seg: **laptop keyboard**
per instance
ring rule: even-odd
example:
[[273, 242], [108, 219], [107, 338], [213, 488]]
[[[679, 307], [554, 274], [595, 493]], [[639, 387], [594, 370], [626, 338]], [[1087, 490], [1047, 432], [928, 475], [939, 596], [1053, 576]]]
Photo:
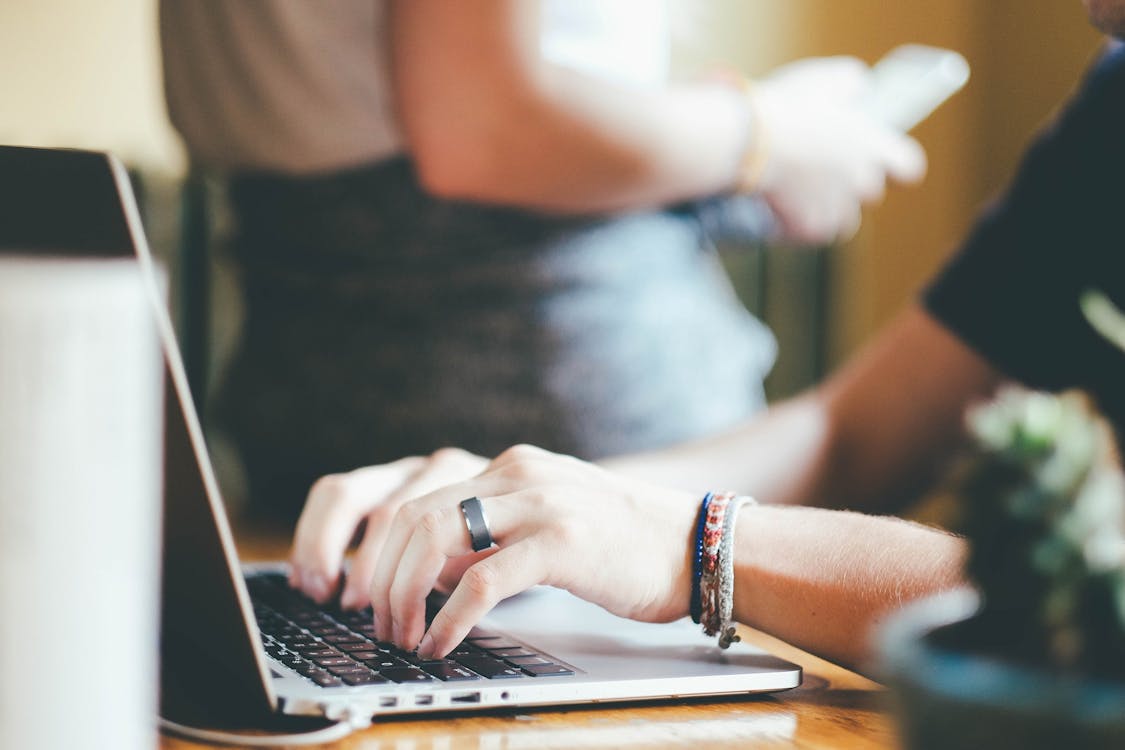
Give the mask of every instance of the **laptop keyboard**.
[[545, 655], [502, 636], [476, 628], [443, 660], [429, 660], [375, 639], [371, 610], [345, 611], [322, 607], [288, 586], [285, 576], [278, 572], [249, 575], [246, 580], [266, 652], [280, 663], [322, 687], [356, 686], [398, 683], [442, 682], [569, 676], [574, 674], [573, 670]]

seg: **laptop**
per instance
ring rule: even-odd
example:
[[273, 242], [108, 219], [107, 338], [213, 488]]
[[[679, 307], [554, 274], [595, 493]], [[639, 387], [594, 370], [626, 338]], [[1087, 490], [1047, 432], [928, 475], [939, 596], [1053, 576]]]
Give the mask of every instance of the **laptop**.
[[752, 694], [794, 688], [801, 682], [801, 668], [742, 643], [722, 651], [690, 621], [651, 625], [622, 619], [560, 590], [540, 587], [500, 603], [445, 661], [427, 662], [374, 639], [369, 613], [318, 607], [286, 586], [284, 564], [240, 565], [168, 313], [158, 286], [128, 173], [112, 155], [97, 152], [0, 147], [0, 249], [110, 257], [134, 255], [147, 273], [165, 358], [166, 392], [165, 502], [161, 644], [162, 712], [172, 726], [282, 726], [286, 715], [361, 727], [385, 715]]

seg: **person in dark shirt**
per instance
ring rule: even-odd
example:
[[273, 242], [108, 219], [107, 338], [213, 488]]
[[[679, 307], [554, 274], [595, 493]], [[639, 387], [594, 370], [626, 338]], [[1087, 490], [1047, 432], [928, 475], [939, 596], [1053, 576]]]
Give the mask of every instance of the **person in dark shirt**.
[[[1119, 434], [1125, 433], [1125, 354], [1091, 326], [1081, 302], [1090, 293], [1125, 310], [1125, 144], [1125, 46], [1114, 41], [1088, 76], [1076, 97], [1029, 151], [1010, 189], [985, 213], [963, 247], [921, 297], [845, 367], [820, 386], [725, 434], [665, 451], [604, 461], [600, 467], [523, 445], [490, 461], [454, 449], [325, 478], [314, 486], [296, 532], [291, 582], [319, 600], [330, 595], [349, 539], [364, 521], [367, 529], [344, 585], [344, 606], [372, 603], [380, 635], [428, 655], [443, 653], [500, 598], [541, 582], [564, 587], [621, 615], [653, 621], [672, 620], [688, 612], [691, 546], [703, 488], [734, 487], [768, 504], [743, 507], [734, 545], [733, 618], [843, 663], [856, 665], [868, 654], [864, 633], [890, 609], [906, 600], [960, 583], [964, 545], [954, 536], [891, 518], [848, 512], [883, 513], [899, 509], [940, 475], [963, 441], [965, 409], [1011, 382], [1052, 390], [1079, 388], [1091, 393]], [[479, 498], [498, 548], [474, 554], [457, 504]], [[1117, 37], [1125, 36], [1125, 0], [1085, 0], [1093, 22]], [[454, 592], [427, 632], [421, 619], [420, 600], [434, 582], [445, 582]]]

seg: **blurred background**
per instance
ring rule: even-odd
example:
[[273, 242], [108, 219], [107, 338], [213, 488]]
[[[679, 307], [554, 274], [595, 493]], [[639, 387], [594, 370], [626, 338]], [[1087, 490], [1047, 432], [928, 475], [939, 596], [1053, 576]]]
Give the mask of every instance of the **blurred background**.
[[[851, 53], [871, 63], [898, 43], [915, 42], [948, 47], [963, 53], [973, 67], [970, 84], [913, 132], [929, 153], [930, 171], [921, 187], [890, 189], [884, 204], [867, 212], [862, 230], [853, 241], [828, 253], [805, 250], [730, 252], [729, 265], [746, 299], [778, 331], [782, 353], [769, 385], [774, 398], [805, 386], [853, 350], [912, 297], [966, 231], [982, 204], [1006, 182], [1031, 135], [1073, 86], [1101, 43], [1077, 0], [931, 0], [925, 3], [889, 3], [882, 0], [702, 0], [684, 5], [675, 58], [676, 72], [687, 77], [720, 61], [753, 76], [796, 57]], [[182, 188], [187, 169], [183, 151], [167, 120], [161, 93], [155, 0], [7, 0], [0, 4], [0, 143], [94, 148], [115, 150], [137, 174], [143, 189], [150, 240], [175, 270], [185, 241], [192, 242], [192, 203], [185, 204]], [[218, 333], [207, 345], [219, 349], [237, 324], [238, 301], [230, 298], [220, 253], [213, 274], [213, 327]], [[222, 232], [221, 211], [209, 232]]]

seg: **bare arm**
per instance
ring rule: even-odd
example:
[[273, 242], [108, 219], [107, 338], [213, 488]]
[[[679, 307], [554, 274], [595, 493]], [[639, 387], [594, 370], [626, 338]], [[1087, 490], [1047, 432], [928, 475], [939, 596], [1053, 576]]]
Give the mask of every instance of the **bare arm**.
[[456, 0], [405, 0], [393, 4], [393, 64], [396, 99], [409, 142], [423, 178], [436, 193], [566, 212], [611, 210], [663, 203], [720, 191], [734, 184], [740, 154], [745, 144], [748, 113], [737, 91], [725, 86], [700, 86], [649, 92], [622, 87], [548, 63], [540, 57], [538, 3], [514, 0], [467, 3]]
[[752, 493], [762, 501], [844, 507], [877, 512], [891, 511], [929, 484], [946, 464], [962, 435], [964, 407], [990, 394], [1001, 381], [998, 372], [916, 305], [904, 312], [860, 354], [819, 388], [778, 406], [726, 434], [659, 452], [606, 460], [602, 464], [616, 472], [699, 491], [726, 487]]
[[960, 538], [895, 518], [809, 508], [781, 508], [770, 506], [746, 506], [741, 510], [736, 528], [734, 620], [768, 632], [808, 651], [861, 671], [870, 657], [870, 633], [885, 615], [908, 601], [960, 585], [966, 547]]
[[[428, 655], [446, 653], [501, 599], [540, 583], [564, 588], [621, 616], [653, 622], [673, 621], [688, 614], [691, 592], [692, 552], [700, 495], [627, 479], [574, 459], [523, 446], [506, 451], [475, 477], [400, 504], [391, 499], [392, 514], [381, 514], [390, 499], [361, 491], [368, 480], [356, 475], [355, 497], [322, 504], [303, 523], [306, 532], [319, 526], [319, 534], [298, 534], [293, 557], [296, 583], [316, 597], [328, 595], [313, 588], [318, 547], [331, 546], [337, 531], [352, 533], [366, 514], [369, 523], [386, 517], [373, 569], [366, 575], [379, 636]], [[882, 616], [906, 601], [957, 585], [964, 551], [960, 539], [898, 519], [803, 507], [747, 506], [741, 510], [735, 536], [735, 619], [851, 667], [862, 667], [870, 654], [870, 631]], [[474, 554], [457, 504], [468, 496], [481, 498], [497, 548]], [[424, 638], [424, 596], [442, 580], [453, 593]], [[428, 463], [440, 475], [445, 458]], [[349, 602], [358, 608], [366, 598]]]
[[[767, 112], [779, 125], [772, 134], [767, 176], [778, 188], [762, 187], [794, 235], [827, 240], [858, 215], [858, 203], [881, 195], [885, 173], [900, 179], [917, 179], [924, 170], [924, 155], [913, 141], [885, 132], [866, 118], [852, 117], [820, 90], [817, 97], [793, 75], [762, 100], [758, 119], [753, 116], [742, 93], [726, 84], [696, 84], [649, 90], [622, 86], [549, 63], [539, 51], [539, 4], [530, 0], [496, 0], [468, 3], [458, 0], [398, 0], [391, 5], [392, 72], [398, 114], [422, 181], [430, 191], [446, 197], [566, 213], [604, 212], [651, 207], [722, 192], [736, 185], [743, 155], [761, 135], [754, 127]], [[862, 78], [856, 61], [836, 63], [821, 88], [833, 89], [832, 80]], [[784, 92], [800, 91], [796, 106]]]

